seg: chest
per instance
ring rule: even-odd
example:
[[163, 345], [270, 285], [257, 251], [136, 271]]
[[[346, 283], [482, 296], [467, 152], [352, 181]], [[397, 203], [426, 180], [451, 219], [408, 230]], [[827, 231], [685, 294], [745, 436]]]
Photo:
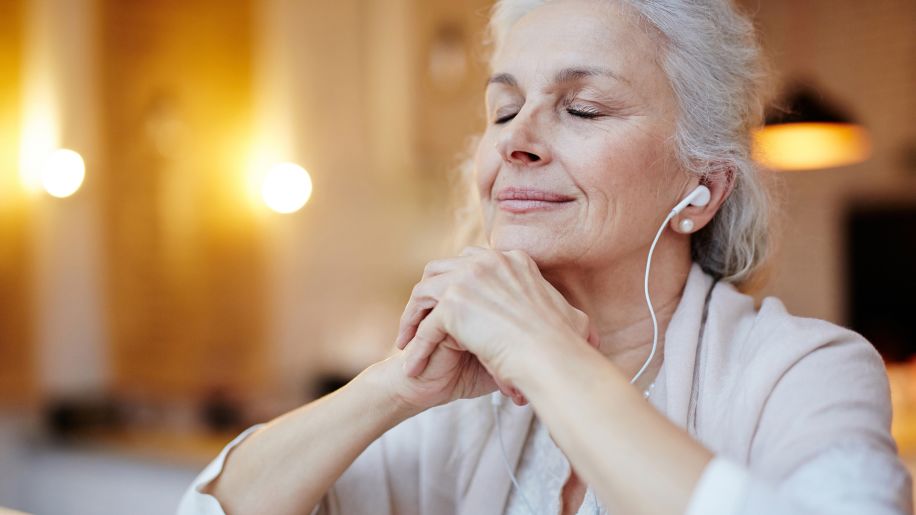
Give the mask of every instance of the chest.
[[574, 472], [564, 454], [554, 443], [545, 427], [535, 419], [529, 432], [515, 473], [518, 483], [510, 492], [505, 511], [505, 515], [530, 515], [534, 514], [567, 515], [590, 515], [605, 513], [588, 487]]

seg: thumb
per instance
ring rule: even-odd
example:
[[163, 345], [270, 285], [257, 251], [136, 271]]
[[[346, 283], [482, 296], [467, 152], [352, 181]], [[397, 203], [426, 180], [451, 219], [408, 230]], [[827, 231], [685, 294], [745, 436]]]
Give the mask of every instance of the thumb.
[[600, 338], [598, 334], [597, 329], [591, 322], [589, 322], [588, 333], [587, 341], [593, 348], [598, 349], [600, 348]]

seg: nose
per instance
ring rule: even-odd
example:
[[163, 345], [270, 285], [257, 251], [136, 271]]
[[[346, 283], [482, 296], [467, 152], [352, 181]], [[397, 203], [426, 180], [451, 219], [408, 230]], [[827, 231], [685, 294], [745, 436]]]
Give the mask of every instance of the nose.
[[522, 111], [504, 127], [497, 142], [496, 147], [505, 162], [521, 167], [542, 166], [550, 162], [551, 156], [544, 137], [544, 128], [535, 113], [526, 113]]

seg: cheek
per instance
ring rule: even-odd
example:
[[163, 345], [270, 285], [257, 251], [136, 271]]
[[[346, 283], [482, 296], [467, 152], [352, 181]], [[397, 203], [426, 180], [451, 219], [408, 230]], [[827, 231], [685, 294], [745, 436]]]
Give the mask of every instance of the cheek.
[[643, 171], [642, 156], [629, 145], [620, 141], [606, 140], [586, 148], [581, 148], [568, 158], [566, 167], [588, 199], [592, 209], [601, 212], [614, 209], [617, 204], [626, 202], [627, 198], [644, 185], [645, 177]]
[[488, 139], [483, 138], [478, 146], [474, 158], [474, 169], [473, 173], [474, 183], [480, 195], [481, 201], [485, 206], [489, 202], [490, 192], [493, 186], [499, 166], [500, 159], [492, 144]]
[[660, 143], [646, 134], [638, 132], [615, 134], [591, 145], [580, 145], [577, 152], [567, 156], [566, 167], [571, 173], [588, 200], [588, 228], [601, 233], [627, 231], [643, 225], [640, 219], [651, 220], [659, 208], [657, 202], [665, 197], [658, 192], [665, 190], [666, 166], [665, 154]]

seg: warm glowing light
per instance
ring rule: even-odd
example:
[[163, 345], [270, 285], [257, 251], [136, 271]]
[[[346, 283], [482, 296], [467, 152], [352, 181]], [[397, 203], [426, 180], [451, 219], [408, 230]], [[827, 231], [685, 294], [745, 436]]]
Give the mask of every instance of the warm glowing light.
[[308, 201], [312, 192], [312, 184], [311, 179], [307, 171], [299, 165], [287, 162], [273, 165], [267, 173], [261, 187], [262, 198], [269, 208], [279, 213], [292, 213], [302, 208]]
[[787, 123], [767, 126], [757, 131], [755, 138], [755, 152], [758, 162], [769, 168], [777, 170], [794, 171], [834, 168], [858, 163], [867, 159], [872, 151], [867, 131], [858, 125], [839, 123]]
[[82, 185], [85, 175], [85, 165], [82, 157], [77, 152], [67, 149], [58, 149], [51, 153], [44, 162], [40, 171], [40, 177], [41, 183], [46, 192], [55, 197], [62, 198], [68, 197], [75, 193]]

